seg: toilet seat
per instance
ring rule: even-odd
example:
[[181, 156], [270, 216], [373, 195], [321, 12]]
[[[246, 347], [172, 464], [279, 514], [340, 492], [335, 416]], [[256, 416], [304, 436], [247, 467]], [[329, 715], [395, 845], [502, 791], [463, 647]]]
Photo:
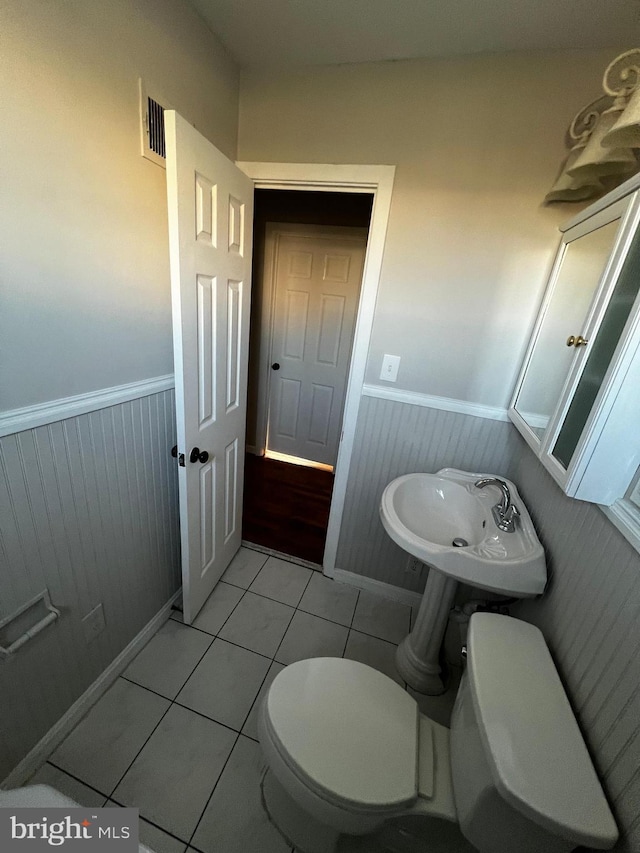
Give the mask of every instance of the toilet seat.
[[279, 673], [269, 689], [263, 709], [261, 737], [278, 756], [280, 767], [284, 765], [307, 789], [329, 805], [354, 813], [383, 816], [402, 811], [415, 803], [418, 793], [418, 745], [419, 713], [416, 701], [390, 678], [361, 663], [339, 658], [315, 658], [294, 663]]

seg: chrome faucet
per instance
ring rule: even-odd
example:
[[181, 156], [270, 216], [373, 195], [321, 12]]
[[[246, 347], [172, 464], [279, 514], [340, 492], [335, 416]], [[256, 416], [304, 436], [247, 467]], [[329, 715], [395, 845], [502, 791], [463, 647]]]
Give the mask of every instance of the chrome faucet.
[[475, 482], [475, 487], [482, 488], [489, 485], [494, 485], [499, 487], [501, 491], [501, 498], [498, 504], [492, 507], [492, 511], [495, 522], [499, 529], [506, 532], [514, 532], [516, 522], [520, 515], [518, 508], [512, 502], [509, 488], [506, 482], [498, 478], [483, 478]]

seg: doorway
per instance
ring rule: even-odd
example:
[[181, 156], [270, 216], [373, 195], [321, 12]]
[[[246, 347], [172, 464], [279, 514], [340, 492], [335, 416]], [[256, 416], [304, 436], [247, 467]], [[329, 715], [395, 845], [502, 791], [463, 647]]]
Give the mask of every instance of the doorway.
[[[254, 197], [254, 250], [247, 422], [247, 446], [243, 516], [243, 539], [317, 564], [322, 564], [334, 481], [333, 470], [340, 432], [366, 243], [372, 212], [373, 194], [306, 190], [256, 189]], [[297, 337], [299, 362], [288, 365], [282, 355], [282, 335], [274, 330], [277, 296], [275, 234], [287, 236], [287, 270], [292, 257], [302, 265], [297, 270], [305, 273], [293, 287], [294, 299], [303, 307], [296, 315], [284, 307], [289, 329]], [[332, 338], [332, 359], [344, 374], [336, 380], [325, 379], [332, 371], [321, 364], [322, 378], [314, 383], [312, 376], [305, 391], [300, 371], [309, 340], [318, 341], [321, 334], [318, 323], [308, 308], [315, 301], [317, 308], [321, 302], [334, 312], [329, 334]], [[288, 366], [295, 372], [284, 380], [286, 390], [294, 389], [294, 403], [289, 402], [285, 413], [291, 424], [310, 419], [314, 396], [332, 400], [315, 422], [316, 442], [296, 439], [292, 429], [279, 429], [274, 426], [274, 411], [285, 396], [274, 364]], [[289, 454], [269, 452], [270, 445], [293, 449]], [[329, 253], [321, 251], [324, 238], [335, 240]], [[360, 246], [352, 257], [349, 252], [360, 240]], [[358, 270], [355, 294], [353, 269]], [[308, 238], [316, 239], [317, 253]], [[278, 345], [278, 361], [272, 356]]]

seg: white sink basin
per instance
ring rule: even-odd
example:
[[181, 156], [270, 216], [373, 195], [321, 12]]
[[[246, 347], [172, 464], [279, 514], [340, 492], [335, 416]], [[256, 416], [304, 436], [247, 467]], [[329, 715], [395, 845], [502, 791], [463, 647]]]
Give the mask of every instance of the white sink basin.
[[[492, 485], [479, 490], [474, 483], [486, 475], [445, 468], [434, 474], [418, 473], [401, 476], [390, 483], [383, 492], [380, 509], [381, 520], [390, 538], [405, 551], [448, 576], [479, 588], [517, 597], [531, 597], [543, 593], [547, 579], [544, 552], [535, 532], [530, 516], [514, 484], [507, 480], [513, 502], [521, 513], [514, 532], [505, 532], [497, 528], [491, 509], [501, 498], [500, 488]], [[467, 541], [467, 546], [454, 547], [453, 540], [459, 538]]]

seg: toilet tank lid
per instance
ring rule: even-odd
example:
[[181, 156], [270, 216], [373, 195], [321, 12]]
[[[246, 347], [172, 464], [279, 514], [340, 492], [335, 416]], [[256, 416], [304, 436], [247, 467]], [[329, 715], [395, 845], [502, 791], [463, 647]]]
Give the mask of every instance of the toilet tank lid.
[[476, 613], [471, 617], [468, 638], [468, 675], [472, 699], [484, 747], [495, 785], [507, 802], [539, 825], [578, 844], [604, 849], [612, 848], [618, 837], [618, 830], [567, 697], [542, 634], [535, 626], [514, 618], [488, 613]]

